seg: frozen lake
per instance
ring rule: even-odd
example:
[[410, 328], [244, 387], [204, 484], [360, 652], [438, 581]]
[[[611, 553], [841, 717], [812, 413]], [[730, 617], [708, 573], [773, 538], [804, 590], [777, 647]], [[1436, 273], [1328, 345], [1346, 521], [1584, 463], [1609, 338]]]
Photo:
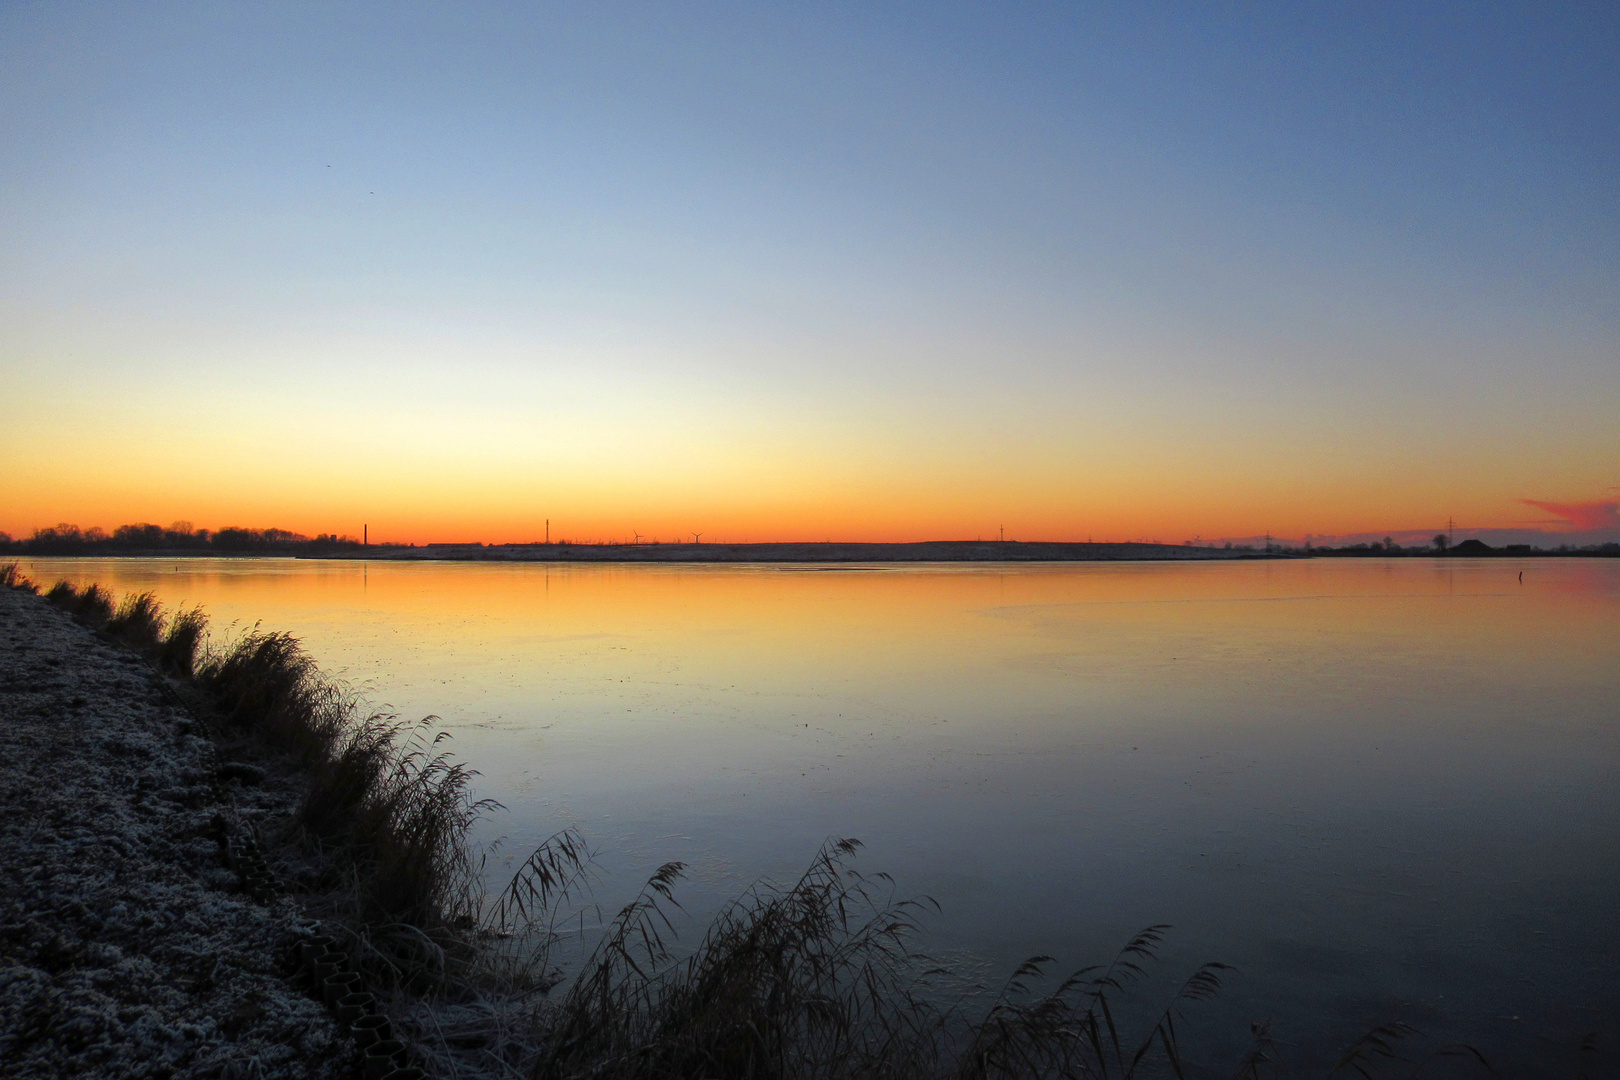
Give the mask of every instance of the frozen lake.
[[1190, 1011], [1222, 1045], [1269, 1016], [1291, 1059], [1312, 1062], [1376, 1022], [1400, 1020], [1524, 1070], [1539, 1061], [1561, 1076], [1583, 1031], [1616, 1033], [1620, 967], [1620, 560], [1544, 559], [925, 565], [857, 570], [775, 566], [613, 566], [264, 560], [27, 559], [22, 570], [45, 585], [61, 577], [206, 607], [219, 635], [232, 623], [292, 631], [329, 672], [405, 719], [436, 713], [503, 812], [483, 823], [513, 857], [564, 826], [577, 826], [600, 852], [602, 904], [622, 902], [660, 862], [681, 859], [692, 868], [681, 892], [697, 934], [703, 914], [759, 877], [794, 877], [828, 835], [864, 840], [860, 864], [942, 904], [925, 946], [960, 958], [996, 982], [1024, 955], [1049, 952], [1066, 968], [1107, 960], [1135, 929], [1173, 923], [1160, 971], [1171, 982], [1205, 959], [1237, 966], [1219, 1001]]

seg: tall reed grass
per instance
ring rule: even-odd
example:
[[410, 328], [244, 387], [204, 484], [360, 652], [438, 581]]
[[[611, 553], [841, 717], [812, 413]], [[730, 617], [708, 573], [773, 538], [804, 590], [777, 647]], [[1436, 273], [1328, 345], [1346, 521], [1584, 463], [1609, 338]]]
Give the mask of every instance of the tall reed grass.
[[[551, 1078], [603, 1075], [641, 1080], [711, 1077], [717, 1080], [841, 1080], [847, 1078], [986, 1080], [1045, 1077], [1091, 1080], [1183, 1073], [1178, 1027], [1185, 1006], [1215, 994], [1223, 965], [1203, 965], [1141, 1031], [1130, 1034], [1118, 1020], [1119, 1005], [1154, 954], [1166, 927], [1151, 927], [1130, 941], [1111, 966], [1076, 971], [1045, 992], [1035, 992], [1053, 961], [1032, 957], [977, 1014], [961, 1002], [949, 1004], [961, 981], [913, 947], [927, 900], [895, 900], [888, 877], [865, 878], [850, 866], [860, 842], [845, 838], [827, 842], [804, 875], [785, 889], [759, 884], [722, 910], [694, 950], [678, 958], [669, 911], [682, 864], [666, 864], [613, 920], [561, 1001], [533, 1076]], [[1267, 1059], [1259, 1045], [1247, 1060], [1253, 1069]]]

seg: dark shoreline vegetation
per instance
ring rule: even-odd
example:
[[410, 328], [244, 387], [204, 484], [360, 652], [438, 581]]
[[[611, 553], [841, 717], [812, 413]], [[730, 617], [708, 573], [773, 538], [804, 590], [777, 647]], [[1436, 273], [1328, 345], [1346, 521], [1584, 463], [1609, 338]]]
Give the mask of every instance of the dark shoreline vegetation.
[[64, 523], [48, 528], [36, 529], [29, 538], [15, 539], [0, 532], [0, 552], [30, 555], [59, 556], [89, 555], [94, 556], [157, 555], [178, 557], [282, 554], [322, 557], [364, 548], [361, 539], [324, 533], [313, 538], [280, 528], [257, 529], [229, 526], [214, 530], [193, 528], [190, 522], [176, 522], [166, 528], [146, 523], [120, 526], [110, 533], [100, 528], [81, 529], [76, 525]]
[[570, 541], [486, 545], [481, 543], [369, 544], [350, 536], [324, 533], [313, 538], [278, 528], [254, 529], [232, 526], [216, 530], [194, 529], [189, 522], [177, 522], [167, 528], [151, 524], [124, 525], [110, 532], [63, 523], [18, 540], [0, 532], [0, 553], [35, 556], [123, 557], [281, 557], [334, 559], [671, 563], [820, 563], [1053, 562], [1260, 559], [1324, 557], [1366, 558], [1443, 557], [1620, 557], [1620, 542], [1543, 548], [1521, 543], [1494, 548], [1474, 538], [1453, 544], [1441, 533], [1428, 544], [1402, 546], [1391, 539], [1338, 547], [1270, 541], [1262, 545], [1205, 546], [1139, 541], [1121, 543], [988, 541], [718, 543]]
[[[571, 829], [554, 836], [528, 857], [505, 888], [491, 893], [480, 884], [486, 863], [467, 838], [470, 824], [497, 805], [470, 797], [471, 770], [447, 756], [429, 718], [414, 726], [363, 712], [353, 693], [320, 672], [293, 637], [255, 628], [220, 646], [209, 640], [206, 615], [194, 608], [167, 614], [150, 592], [116, 599], [101, 587], [56, 583], [43, 597], [88, 628], [144, 657], [231, 759], [275, 763], [302, 775], [304, 796], [284, 828], [258, 839], [297, 908], [333, 936], [395, 1016], [426, 1013], [432, 1021], [409, 1024], [418, 1060], [439, 1075], [744, 1080], [804, 1078], [984, 1078], [1289, 1075], [1264, 1024], [1251, 1025], [1250, 1050], [1216, 1069], [1184, 1059], [1183, 1041], [1197, 1020], [1185, 1008], [1217, 993], [1226, 966], [1213, 962], [1194, 970], [1168, 1000], [1154, 1004], [1134, 995], [1168, 927], [1151, 926], [1132, 939], [1111, 963], [1052, 978], [1053, 958], [1037, 955], [1019, 966], [1001, 989], [982, 993], [914, 947], [927, 899], [899, 899], [887, 875], [863, 876], [852, 867], [859, 841], [830, 839], [791, 886], [758, 883], [723, 909], [692, 948], [679, 947], [671, 919], [682, 863], [658, 868], [633, 901], [598, 925], [591, 945], [572, 938], [582, 962], [566, 979], [553, 962], [553, 948], [583, 932], [591, 867], [586, 841]], [[1415, 1077], [1431, 1066], [1489, 1067], [1467, 1046], [1424, 1047], [1412, 1028], [1393, 1023], [1374, 1028], [1344, 1051], [1328, 1075], [1372, 1077], [1388, 1066]], [[38, 594], [14, 563], [0, 566], [0, 586]]]

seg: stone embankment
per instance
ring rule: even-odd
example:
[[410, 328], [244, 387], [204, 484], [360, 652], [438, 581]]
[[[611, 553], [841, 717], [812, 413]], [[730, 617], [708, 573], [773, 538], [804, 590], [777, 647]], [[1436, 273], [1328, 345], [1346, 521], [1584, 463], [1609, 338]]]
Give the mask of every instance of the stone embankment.
[[28, 592], [0, 588], [0, 1070], [10, 1077], [354, 1077], [361, 1064], [354, 1038], [334, 1021], [328, 1009], [292, 982], [299, 942], [313, 931], [262, 875], [243, 869], [254, 833], [297, 805], [297, 783], [251, 765], [218, 766], [209, 734], [147, 663]]

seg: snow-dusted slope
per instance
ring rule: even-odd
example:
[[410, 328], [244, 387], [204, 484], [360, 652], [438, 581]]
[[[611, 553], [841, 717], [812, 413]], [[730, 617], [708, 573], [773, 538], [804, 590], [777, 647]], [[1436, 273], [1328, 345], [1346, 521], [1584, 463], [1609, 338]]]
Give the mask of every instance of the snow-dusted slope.
[[212, 820], [222, 807], [213, 802], [209, 743], [159, 689], [154, 673], [134, 656], [101, 640], [35, 595], [0, 588], [0, 1071], [8, 1076], [227, 1077], [333, 1077], [354, 1075], [353, 1044], [338, 1031], [323, 1006], [294, 990], [282, 976], [281, 955], [294, 933], [295, 910], [286, 901], [264, 908], [235, 890], [236, 876], [221, 865]]

